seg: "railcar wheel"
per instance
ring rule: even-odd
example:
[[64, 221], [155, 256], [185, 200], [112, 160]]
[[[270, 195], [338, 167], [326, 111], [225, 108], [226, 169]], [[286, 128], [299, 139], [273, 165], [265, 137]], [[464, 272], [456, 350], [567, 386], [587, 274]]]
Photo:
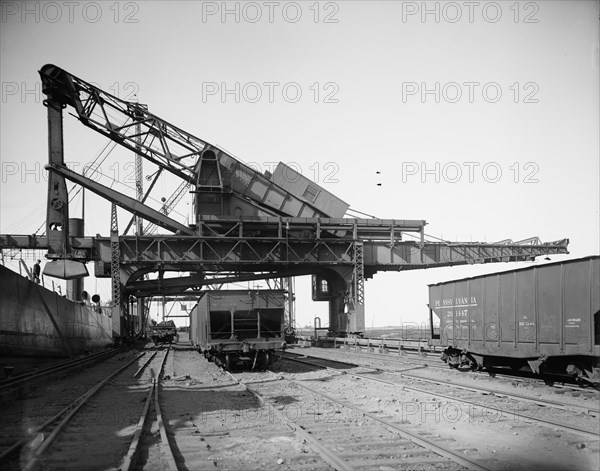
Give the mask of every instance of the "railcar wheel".
[[580, 377], [577, 377], [576, 380], [577, 385], [583, 388], [584, 387], [589, 386], [589, 384], [584, 380]]
[[268, 368], [270, 361], [270, 356], [268, 352], [260, 352], [258, 361], [259, 363], [259, 370], [262, 371], [266, 371]]
[[225, 353], [223, 365], [224, 366], [225, 370], [229, 371], [230, 370], [233, 363], [233, 359], [231, 354], [227, 353], [226, 355]]

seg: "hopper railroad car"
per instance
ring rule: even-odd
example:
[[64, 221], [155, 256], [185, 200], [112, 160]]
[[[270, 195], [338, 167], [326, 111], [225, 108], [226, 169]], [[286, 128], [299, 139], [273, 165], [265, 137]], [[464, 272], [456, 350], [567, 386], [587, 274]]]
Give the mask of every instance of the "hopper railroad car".
[[190, 314], [190, 342], [210, 361], [214, 361], [228, 370], [236, 364], [246, 364], [264, 371], [275, 359], [275, 352], [286, 348], [284, 334], [284, 315], [286, 299], [285, 291], [279, 290], [217, 290], [205, 292]]
[[577, 259], [429, 285], [429, 304], [431, 326], [439, 318], [440, 332], [429, 344], [445, 346], [444, 357], [452, 366], [468, 363], [475, 368], [490, 366], [508, 366], [516, 369], [528, 365], [536, 373], [569, 373], [585, 381], [597, 383], [600, 375], [600, 256]]

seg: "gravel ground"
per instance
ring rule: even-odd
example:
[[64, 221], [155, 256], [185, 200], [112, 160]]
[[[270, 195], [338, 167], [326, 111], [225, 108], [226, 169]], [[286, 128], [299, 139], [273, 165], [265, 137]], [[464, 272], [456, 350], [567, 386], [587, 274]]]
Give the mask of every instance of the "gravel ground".
[[[192, 350], [176, 347], [165, 369], [165, 377], [161, 391], [161, 403], [172, 441], [176, 446], [176, 454], [179, 464], [189, 470], [211, 470], [215, 469], [248, 470], [257, 469], [274, 470], [295, 469], [298, 464], [307, 464], [312, 468], [319, 467], [320, 460], [314, 458], [310, 449], [296, 439], [288, 428], [276, 420], [268, 407], [263, 407], [254, 396], [239, 385], [221, 369], [206, 361], [203, 356]], [[267, 372], [245, 373], [245, 379], [257, 381], [274, 378], [272, 373]], [[161, 469], [155, 460], [148, 460], [144, 465], [147, 469]], [[306, 459], [304, 463], [292, 462], [287, 457], [304, 455]], [[154, 453], [155, 459], [160, 453]]]
[[[454, 382], [466, 386], [483, 387], [501, 392], [521, 394], [551, 401], [558, 401], [580, 406], [587, 406], [591, 408], [600, 409], [600, 392], [592, 389], [584, 392], [571, 392], [568, 387], [553, 386], [546, 386], [542, 384], [499, 376], [493, 378], [483, 373], [462, 372], [451, 368], [423, 367], [419, 364], [411, 363], [409, 359], [392, 354], [383, 355], [379, 358], [363, 355], [352, 350], [307, 348], [292, 349], [291, 352], [304, 355], [325, 356], [332, 359], [350, 362], [364, 366], [400, 370], [404, 370], [408, 373], [417, 376]], [[426, 358], [434, 359], [436, 357], [430, 356]]]
[[[532, 424], [521, 418], [504, 417], [490, 409], [462, 406], [455, 402], [434, 398], [429, 395], [399, 389], [395, 387], [353, 378], [348, 375], [336, 375], [334, 379], [323, 384], [323, 388], [336, 396], [346, 396], [348, 400], [369, 410], [398, 416], [411, 424], [433, 433], [456, 440], [465, 451], [466, 456], [477, 453], [488, 458], [497, 457], [493, 469], [551, 470], [598, 470], [600, 463], [600, 448], [598, 440], [590, 439], [548, 426]], [[553, 400], [558, 397], [550, 387], [515, 386], [514, 382], [494, 379], [480, 380], [450, 369], [446, 372], [438, 369], [431, 370], [427, 373], [437, 379], [452, 380], [462, 384], [484, 384], [488, 388]], [[389, 360], [381, 362], [371, 357], [362, 360], [359, 354], [331, 350], [313, 349], [294, 349], [295, 353], [327, 357], [373, 367], [400, 369], [397, 364]], [[594, 393], [577, 397], [564, 398], [578, 404], [597, 404]], [[293, 373], [293, 377], [316, 376], [331, 376], [332, 372], [320, 370], [312, 373]], [[425, 376], [426, 369], [410, 370], [412, 374]], [[293, 365], [289, 371], [306, 371], [306, 367]], [[419, 384], [422, 389], [427, 389], [427, 385]]]
[[[183, 337], [172, 351], [165, 367], [161, 395], [161, 403], [170, 441], [174, 445], [176, 458], [182, 469], [194, 470], [215, 469], [247, 470], [328, 469], [323, 461], [308, 444], [297, 437], [282, 416], [298, 417], [299, 410], [307, 426], [326, 431], [337, 435], [340, 424], [359, 425], [363, 430], [354, 431], [344, 454], [363, 444], [394, 439], [383, 425], [376, 426], [359, 414], [344, 412], [332, 403], [318, 403], [309, 398], [302, 399], [298, 391], [282, 388], [282, 378], [295, 380], [378, 416], [392, 418], [424, 436], [438, 437], [451, 449], [461, 451], [466, 458], [479, 460], [492, 470], [598, 470], [600, 463], [600, 447], [598, 441], [552, 427], [532, 424], [522, 419], [502, 416], [478, 407], [460, 406], [454, 401], [352, 377], [351, 371], [368, 373], [370, 367], [410, 370], [410, 374], [489, 388], [552, 400], [558, 400], [598, 407], [598, 396], [593, 393], [577, 395], [555, 393], [561, 388], [535, 387], [527, 383], [430, 368], [411, 369], [418, 365], [408, 363], [400, 364], [390, 358], [362, 357], [354, 352], [319, 349], [293, 349], [296, 353], [325, 356], [362, 365], [355, 369], [339, 369], [333, 372], [282, 360], [274, 365], [271, 372], [233, 372], [235, 376], [265, 392], [270, 402], [265, 406], [223, 371], [188, 346]], [[136, 354], [131, 352], [37, 388], [26, 398], [2, 407], [0, 415], [1, 438], [8, 441], [13, 433], [26, 434], [53, 412]], [[153, 426], [142, 438], [143, 451], [139, 458], [138, 469], [167, 469], [153, 411], [149, 418]], [[122, 398], [116, 388], [113, 398], [106, 401], [104, 415], [121, 408]], [[83, 431], [87, 434], [101, 433], [101, 424], [86, 416]], [[120, 433], [130, 433], [128, 424], [120, 424]], [[410, 458], [401, 454], [397, 458], [399, 463]], [[394, 469], [393, 462], [379, 470]], [[427, 384], [419, 383], [418, 388], [427, 389]], [[98, 469], [91, 460], [89, 469]], [[106, 446], [114, 440], [107, 436]], [[427, 469], [440, 468], [437, 464]]]

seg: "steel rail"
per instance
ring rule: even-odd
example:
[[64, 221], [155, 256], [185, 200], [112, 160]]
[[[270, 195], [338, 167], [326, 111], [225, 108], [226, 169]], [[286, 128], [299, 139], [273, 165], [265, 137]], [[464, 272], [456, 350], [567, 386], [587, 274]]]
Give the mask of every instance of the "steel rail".
[[[447, 381], [422, 377], [404, 373], [404, 371], [399, 371], [385, 368], [373, 367], [368, 367], [383, 372], [397, 374], [406, 378], [448, 386], [461, 389], [469, 390], [473, 392], [477, 392], [484, 393], [521, 400], [537, 404], [543, 406], [552, 407], [564, 410], [575, 411], [580, 411], [593, 414], [600, 415], [600, 409], [557, 401], [539, 399], [524, 395], [500, 391], [480, 386], [471, 386], [461, 385]], [[352, 363], [335, 360], [331, 360], [318, 357], [309, 357], [336, 363], [345, 363], [352, 366]], [[280, 358], [286, 358], [292, 361], [300, 360], [283, 356], [285, 354], [280, 354]], [[417, 369], [429, 367], [432, 365], [422, 365]], [[292, 352], [286, 352], [285, 355], [290, 355]], [[309, 358], [306, 354], [302, 356]]]
[[156, 355], [158, 352], [158, 350], [155, 350], [152, 354], [133, 375], [133, 377], [138, 377], [138, 376], [152, 360]]
[[37, 370], [25, 372], [16, 376], [0, 381], [0, 393], [4, 391], [10, 390], [28, 383], [32, 383], [53, 373], [58, 373], [79, 367], [96, 360], [100, 360], [115, 354], [123, 350], [123, 346], [118, 348], [97, 353], [80, 358], [69, 360], [42, 368]]
[[162, 416], [159, 400], [160, 376], [170, 349], [168, 346], [165, 356], [164, 356], [159, 370], [155, 377], [156, 386], [154, 389], [155, 394], [154, 398], [156, 415], [161, 437], [161, 450], [166, 463], [169, 469], [173, 471], [177, 471], [178, 469], [177, 465], [168, 437]]
[[[167, 458], [166, 462], [171, 470], [176, 471], [178, 468], [168, 440], [163, 422], [159, 404], [158, 394], [160, 379], [160, 375], [164, 367], [170, 348], [168, 347], [162, 359], [158, 372], [153, 375], [152, 385], [146, 398], [146, 402], [141, 416], [136, 426], [129, 448], [118, 469], [120, 471], [128, 471], [134, 468], [135, 461], [135, 457], [139, 450], [140, 444], [140, 440], [149, 412], [153, 396], [154, 395], [155, 410], [160, 431], [162, 443], [167, 445], [168, 450], [162, 449]], [[156, 350], [152, 356], [134, 375], [134, 377], [155, 357], [158, 350]]]
[[32, 456], [25, 465], [24, 470], [29, 471], [37, 467], [41, 455], [53, 441], [59, 433], [81, 407], [99, 390], [109, 381], [131, 365], [145, 354], [145, 352], [139, 355], [98, 383], [45, 423], [34, 431], [35, 437], [29, 441], [25, 439], [21, 440], [12, 446], [0, 456], [0, 461], [17, 449], [28, 444], [32, 444], [37, 437], [37, 433], [46, 427], [57, 421], [65, 412], [69, 413], [61, 420], [48, 436], [36, 447], [32, 447]]
[[[58, 420], [62, 416], [67, 412], [72, 409], [74, 405], [78, 404], [81, 401], [86, 401], [91, 390], [91, 388], [77, 398], [71, 403], [41, 425], [32, 430], [31, 434], [37, 437], [37, 434], [42, 430]], [[0, 455], [0, 463], [13, 453], [25, 445], [34, 441], [35, 439], [29, 439], [26, 438], [19, 440], [12, 445]], [[102, 384], [141, 357], [146, 353], [143, 352], [115, 373], [114, 373], [108, 378], [102, 381]]]
[[[344, 402], [325, 394], [315, 390], [297, 381], [286, 379], [288, 381], [330, 401], [339, 405], [350, 409], [362, 415], [380, 423], [386, 426], [406, 439], [422, 447], [449, 459], [471, 470], [486, 471], [489, 469], [479, 463], [465, 458], [458, 454], [444, 447], [413, 433], [398, 425], [377, 417], [353, 405]], [[335, 469], [352, 469], [349, 464], [342, 460], [340, 464], [336, 465], [328, 461]], [[235, 381], [243, 385], [249, 391], [258, 397], [260, 394], [231, 375], [230, 375]], [[333, 453], [325, 448], [324, 450], [326, 454], [322, 456], [325, 457]], [[314, 441], [314, 439], [309, 434], [303, 430], [301, 431], [306, 434]], [[332, 455], [337, 458], [342, 459], [336, 455]], [[265, 403], [259, 398], [262, 404]], [[321, 448], [323, 446], [318, 444]], [[319, 453], [321, 453], [318, 447]]]
[[425, 378], [392, 370], [382, 369], [381, 371], [398, 374], [402, 377], [446, 386], [449, 386], [474, 392], [479, 392], [493, 394], [496, 396], [512, 398], [529, 402], [544, 406], [552, 407], [572, 411], [582, 411], [585, 413], [600, 414], [600, 409], [574, 404], [570, 404], [556, 401], [539, 399], [524, 395], [500, 391], [489, 388], [461, 385], [446, 381], [433, 379], [429, 378]]
[[417, 435], [395, 424], [364, 411], [358, 407], [341, 401], [298, 382], [299, 381], [287, 380], [309, 391], [341, 406], [349, 408], [360, 414], [384, 425], [398, 433], [406, 439], [449, 459], [469, 469], [482, 471], [486, 471], [489, 469], [475, 461], [467, 459], [449, 449]]
[[133, 438], [127, 453], [118, 469], [121, 471], [128, 471], [132, 469], [134, 457], [137, 452], [139, 446], [140, 440], [150, 407], [150, 403], [152, 402], [152, 397], [156, 384], [156, 379], [154, 379], [151, 387], [146, 398], [146, 402], [141, 416], [136, 426]]
[[[355, 373], [346, 373], [349, 375], [358, 378], [389, 385], [403, 389], [406, 389], [425, 394], [460, 402], [482, 408], [489, 409], [492, 407], [483, 403], [467, 399], [451, 396], [412, 386], [400, 384], [395, 382], [367, 376]], [[519, 418], [548, 425], [596, 439], [600, 436], [597, 432], [559, 423], [551, 420], [527, 416], [523, 416], [522, 414], [494, 406], [495, 411]], [[469, 389], [475, 392], [489, 393], [491, 390], [484, 389], [478, 390], [477, 388], [463, 387], [452, 383], [440, 381], [424, 379], [427, 382], [436, 383], [461, 389]], [[334, 371], [339, 371], [334, 368], [325, 366], [305, 360], [289, 358], [282, 356], [282, 358], [295, 362], [306, 364]], [[395, 373], [404, 376], [404, 374], [390, 370], [389, 372]], [[532, 398], [527, 398], [532, 402], [537, 402]], [[508, 396], [509, 394], [500, 393], [497, 395], [503, 395]], [[549, 401], [546, 405], [554, 407]], [[421, 379], [411, 375], [405, 376]], [[373, 368], [376, 371], [387, 371]]]
[[[579, 392], [598, 392], [598, 388], [583, 388], [565, 381], [571, 378], [562, 378], [558, 379], [550, 377], [545, 379], [528, 376], [526, 371], [516, 375], [515, 372], [497, 368], [489, 368], [483, 371], [469, 371], [455, 370], [465, 374], [475, 375], [479, 376], [483, 374], [493, 378], [498, 374], [507, 379], [524, 383], [539, 384], [543, 384], [550, 387], [561, 387]], [[360, 353], [354, 352], [360, 355], [389, 361], [400, 364], [423, 364], [430, 368], [442, 369], [448, 371], [448, 364], [439, 360], [431, 358], [426, 359], [417, 357], [411, 358], [404, 356], [388, 356], [385, 354], [379, 354], [361, 351]], [[553, 386], [546, 381], [561, 382], [563, 386]], [[591, 412], [596, 412], [596, 409], [590, 409]]]
[[[359, 413], [364, 416], [381, 423], [390, 428], [412, 442], [449, 459], [469, 469], [484, 471], [489, 469], [476, 462], [467, 459], [453, 452], [422, 437], [416, 435], [395, 424], [389, 422], [362, 410], [355, 406], [345, 403], [302, 384], [300, 382], [287, 379], [290, 382], [343, 407], [349, 408]], [[292, 429], [296, 432], [300, 431], [303, 439], [305, 434], [309, 437], [308, 441], [317, 445], [316, 449], [321, 455], [321, 448], [324, 454], [323, 456], [326, 461], [336, 469], [353, 469], [350, 464], [342, 460], [342, 458], [336, 455], [315, 440], [312, 436], [302, 429]], [[230, 374], [233, 379], [244, 387], [258, 398], [262, 405], [264, 405], [264, 400], [260, 394], [241, 381], [238, 380]], [[336, 465], [333, 461], [328, 460], [333, 458], [342, 461]]]
[[[433, 356], [423, 357], [413, 351], [407, 351], [405, 348], [406, 355], [402, 355], [401, 353], [393, 354], [392, 353], [386, 354], [374, 353], [362, 351], [358, 352], [350, 348], [349, 350], [360, 355], [388, 360], [400, 363], [406, 363], [411, 362], [410, 360], [422, 363], [425, 362], [430, 362], [435, 364], [429, 365], [433, 367], [447, 369], [448, 364]], [[423, 352], [426, 353], [440, 353], [438, 352]]]
[[[292, 430], [292, 432], [302, 439], [309, 443], [314, 450], [333, 468], [338, 471], [352, 471], [354, 468], [341, 457], [322, 444], [297, 424], [293, 425], [290, 423], [291, 419], [284, 420], [279, 411], [273, 409], [275, 414], [277, 415], [281, 423], [285, 425]], [[241, 385], [250, 393], [256, 397], [262, 407], [266, 407], [266, 402], [261, 394], [252, 388], [246, 383], [234, 377], [230, 372], [226, 371], [226, 372], [236, 383]]]

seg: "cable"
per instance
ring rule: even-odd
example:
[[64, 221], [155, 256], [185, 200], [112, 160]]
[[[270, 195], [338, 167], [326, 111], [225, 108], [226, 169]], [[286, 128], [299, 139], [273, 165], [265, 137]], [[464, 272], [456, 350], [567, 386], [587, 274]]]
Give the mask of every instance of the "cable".
[[352, 208], [348, 208], [348, 211], [350, 211], [366, 216], [370, 217], [374, 219], [379, 219], [376, 216], [372, 215], [356, 210]]

